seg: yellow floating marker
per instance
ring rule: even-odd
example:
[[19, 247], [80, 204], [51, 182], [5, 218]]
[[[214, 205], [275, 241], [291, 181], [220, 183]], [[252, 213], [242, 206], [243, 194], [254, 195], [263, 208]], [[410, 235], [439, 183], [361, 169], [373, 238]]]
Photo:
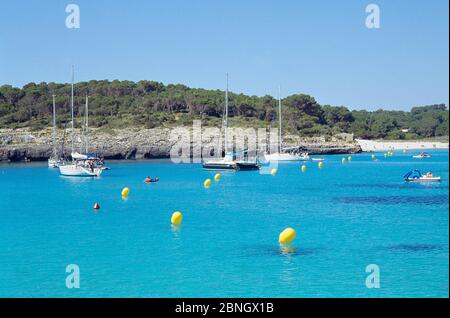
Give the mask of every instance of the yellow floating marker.
[[130, 190], [128, 189], [130, 188], [126, 187], [124, 189], [123, 187], [121, 194], [123, 198], [127, 198], [129, 195]]
[[387, 157], [389, 155], [386, 153], [384, 153], [384, 157]]
[[373, 153], [371, 156], [372, 159], [375, 159], [376, 157]]
[[273, 168], [271, 171], [271, 175], [274, 176], [276, 175], [277, 171], [277, 169]]
[[348, 161], [351, 161], [352, 159], [352, 157], [350, 155], [348, 158]]
[[281, 232], [279, 236], [279, 243], [291, 243], [294, 239], [296, 237], [296, 233], [294, 229], [290, 228], [287, 228]]
[[219, 181], [221, 177], [221, 175], [222, 174], [219, 173], [215, 174], [214, 179], [215, 181]]
[[345, 164], [346, 162], [346, 158], [342, 158], [342, 163]]
[[205, 188], [209, 188], [211, 184], [211, 179], [206, 179], [204, 182], [204, 186]]
[[319, 162], [318, 165], [319, 168], [322, 168], [324, 164], [322, 163], [324, 162]]
[[178, 211], [177, 211], [173, 213], [171, 219], [171, 223], [174, 225], [179, 225], [181, 223], [182, 219], [182, 213]]
[[301, 171], [304, 172], [306, 172], [307, 168], [306, 165], [302, 165], [301, 167]]

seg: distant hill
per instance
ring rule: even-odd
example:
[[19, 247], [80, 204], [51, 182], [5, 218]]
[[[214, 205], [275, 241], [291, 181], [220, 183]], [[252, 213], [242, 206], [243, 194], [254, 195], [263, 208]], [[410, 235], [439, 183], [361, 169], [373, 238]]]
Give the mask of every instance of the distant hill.
[[[75, 113], [79, 118], [83, 113], [85, 100], [85, 96], [89, 94], [90, 125], [96, 127], [112, 128], [143, 127], [147, 128], [192, 125], [192, 120], [202, 118], [204, 126], [220, 126], [224, 105], [224, 91], [190, 88], [183, 85], [164, 85], [158, 82], [145, 80], [137, 82], [125, 81], [87, 81], [75, 84]], [[415, 139], [449, 136], [449, 112], [445, 104], [413, 107], [410, 112], [400, 111], [351, 111], [344, 106], [319, 105], [312, 96], [301, 94], [294, 94], [283, 99], [283, 123], [287, 131], [302, 136], [332, 135], [340, 132], [354, 133], [357, 138]], [[70, 121], [70, 84], [44, 83], [30, 83], [19, 89], [8, 85], [0, 86], [0, 128], [14, 128], [29, 127], [38, 130], [50, 125], [52, 113], [52, 94], [56, 95], [57, 115], [58, 126], [63, 127]], [[276, 125], [277, 111], [277, 100], [268, 95], [261, 97], [230, 93], [230, 103], [229, 112], [231, 125], [258, 127]]]

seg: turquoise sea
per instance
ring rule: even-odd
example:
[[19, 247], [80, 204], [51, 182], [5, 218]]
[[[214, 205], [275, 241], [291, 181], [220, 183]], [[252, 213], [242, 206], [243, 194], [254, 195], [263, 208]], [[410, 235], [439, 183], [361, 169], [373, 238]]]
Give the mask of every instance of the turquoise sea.
[[[302, 173], [299, 163], [281, 163], [275, 176], [254, 172], [222, 173], [222, 178], [208, 189], [203, 188], [203, 180], [214, 177], [214, 172], [203, 170], [200, 164], [173, 164], [168, 161], [107, 162], [112, 169], [97, 179], [60, 177], [57, 169], [49, 169], [43, 164], [0, 164], [0, 297], [449, 297], [449, 151], [433, 151], [430, 159], [412, 159], [412, 152], [385, 158], [379, 152], [375, 161], [370, 154], [353, 155], [353, 161], [341, 164], [341, 156], [325, 156], [324, 168], [319, 169], [316, 162], [307, 162], [307, 172]], [[441, 175], [443, 182], [435, 184], [407, 184], [401, 179], [405, 172], [415, 168]], [[298, 232], [291, 249], [280, 248], [277, 235], [286, 227], [292, 227]], [[67, 264], [77, 264], [80, 270], [80, 289], [66, 288]], [[366, 267], [374, 263], [380, 268], [380, 288], [366, 288]], [[173, 228], [170, 223], [171, 214], [178, 210], [184, 214], [180, 228]], [[120, 193], [124, 186], [131, 188], [128, 200], [122, 200]], [[160, 177], [157, 184], [144, 184], [146, 176]], [[92, 207], [96, 201], [102, 207], [96, 214]]]

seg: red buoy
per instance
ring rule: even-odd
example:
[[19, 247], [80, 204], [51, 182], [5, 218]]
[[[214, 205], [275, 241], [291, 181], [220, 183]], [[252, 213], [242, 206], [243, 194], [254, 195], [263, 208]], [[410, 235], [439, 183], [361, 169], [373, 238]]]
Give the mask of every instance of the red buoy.
[[95, 203], [93, 207], [93, 209], [97, 210], [101, 208], [100, 207], [98, 203]]

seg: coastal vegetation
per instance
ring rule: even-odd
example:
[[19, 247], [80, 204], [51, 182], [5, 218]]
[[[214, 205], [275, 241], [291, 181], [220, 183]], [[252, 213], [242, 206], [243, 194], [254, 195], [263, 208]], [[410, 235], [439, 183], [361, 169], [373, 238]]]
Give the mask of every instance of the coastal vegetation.
[[[75, 114], [81, 123], [85, 100], [85, 96], [89, 94], [90, 125], [107, 131], [118, 128], [141, 127], [148, 128], [192, 125], [192, 120], [201, 119], [204, 126], [220, 126], [224, 104], [224, 92], [220, 90], [210, 90], [188, 87], [184, 85], [165, 85], [159, 82], [142, 80], [138, 82], [122, 81], [94, 80], [75, 84]], [[283, 99], [283, 117], [284, 127], [288, 132], [302, 136], [328, 136], [340, 133], [353, 133], [357, 138], [374, 139], [415, 139], [445, 137], [449, 135], [449, 112], [445, 104], [412, 107], [411, 111], [395, 111], [379, 110], [375, 111], [351, 110], [344, 106], [321, 105], [311, 96], [303, 94], [294, 94]], [[70, 121], [70, 84], [44, 83], [30, 83], [20, 88], [7, 85], [0, 86], [0, 128], [19, 128], [28, 127], [37, 130], [50, 126], [52, 118], [52, 95], [56, 95], [57, 115], [57, 125], [63, 129]], [[268, 95], [261, 97], [230, 93], [229, 113], [230, 125], [253, 127], [275, 126], [277, 115], [277, 99]]]

